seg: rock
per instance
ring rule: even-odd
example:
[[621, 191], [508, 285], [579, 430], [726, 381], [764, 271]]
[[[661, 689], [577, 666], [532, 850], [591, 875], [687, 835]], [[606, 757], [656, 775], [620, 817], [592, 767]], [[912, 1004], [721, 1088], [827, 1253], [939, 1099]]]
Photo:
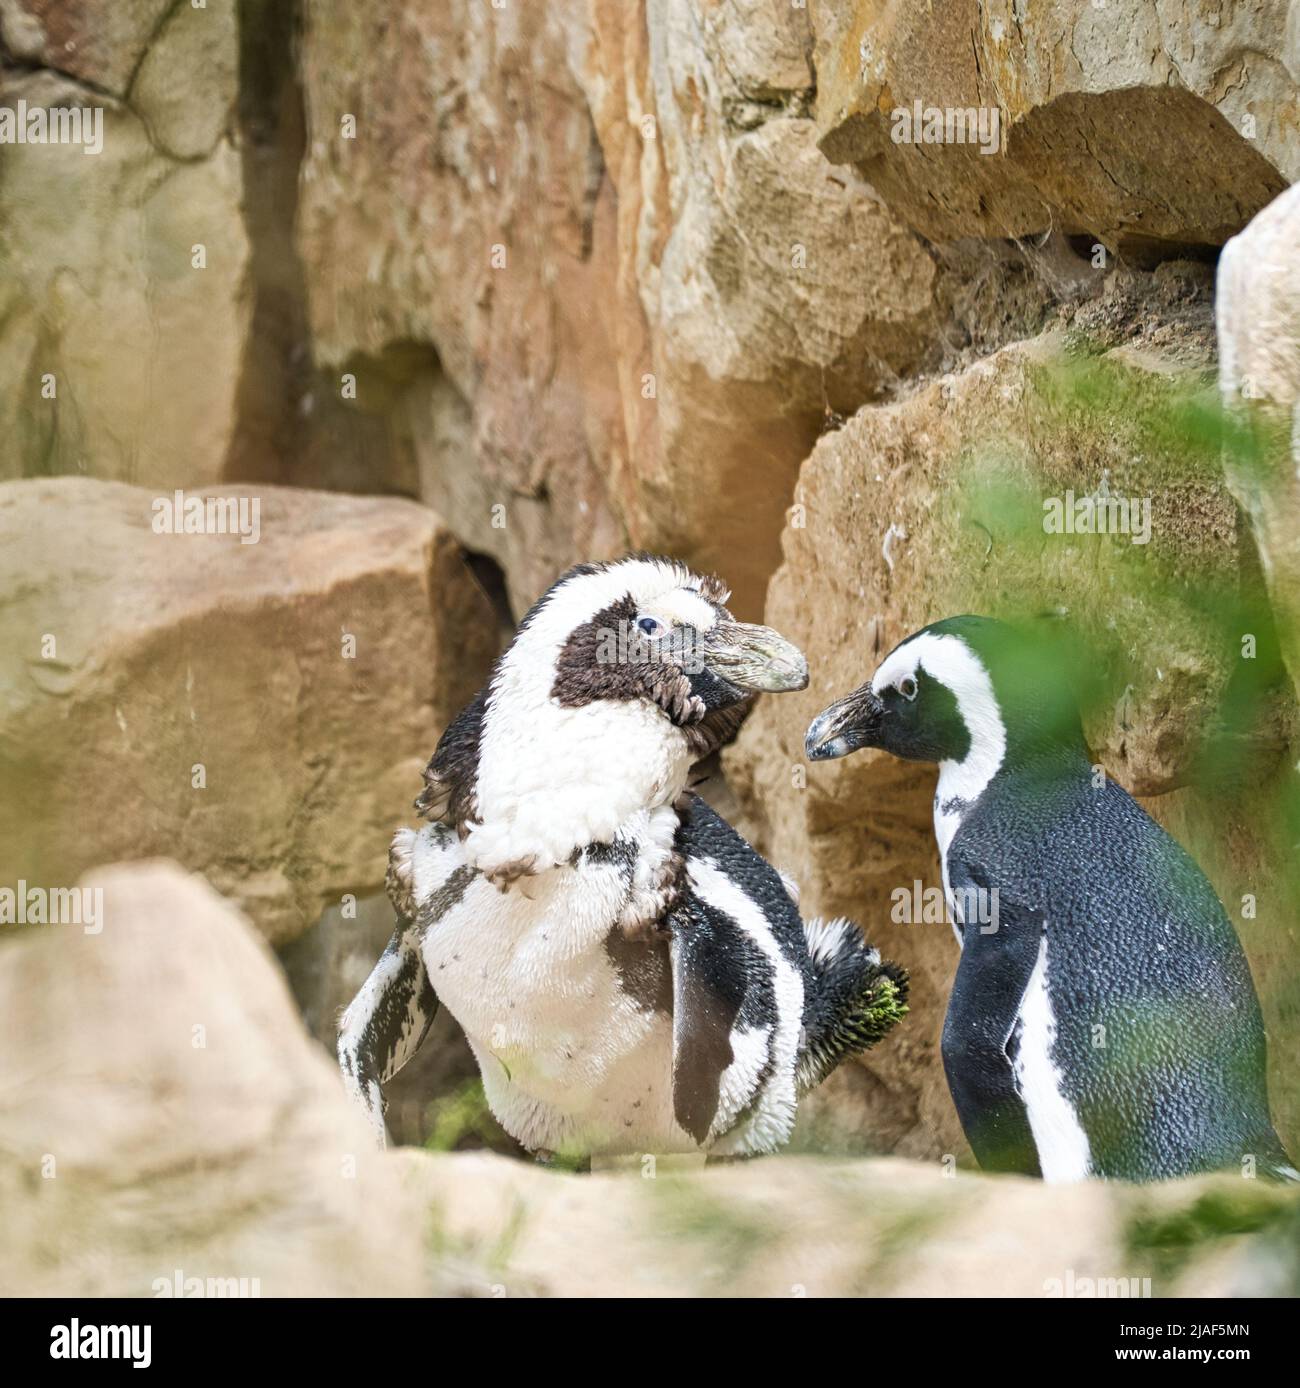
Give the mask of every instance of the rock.
[[[648, 9], [649, 72], [637, 126], [643, 147], [637, 185], [619, 185], [620, 204], [629, 196], [642, 206], [636, 266], [652, 335], [660, 460], [638, 468], [631, 530], [726, 576], [741, 610], [757, 614], [763, 586], [779, 558], [777, 541], [796, 472], [828, 416], [877, 397], [920, 363], [939, 332], [936, 267], [923, 246], [854, 173], [833, 169], [818, 150], [808, 108], [813, 92], [807, 11], [766, 0], [711, 6], [702, 23], [693, 4], [674, 0]], [[597, 118], [605, 145], [615, 141]]]
[[492, 1273], [493, 1294], [509, 1296], [1013, 1296], [1028, 1297], [1292, 1295], [1300, 1284], [1293, 1232], [1300, 1208], [1296, 1192], [1230, 1176], [1181, 1182], [1150, 1190], [1104, 1183], [1052, 1186], [1020, 1178], [998, 1178], [896, 1159], [855, 1161], [783, 1156], [705, 1168], [634, 1161], [618, 1172], [566, 1177], [492, 1156], [406, 1154], [410, 1181], [429, 1193], [441, 1241], [482, 1262], [499, 1248], [508, 1250]]
[[207, 157], [224, 134], [237, 98], [239, 43], [235, 3], [222, 3], [195, 9], [191, 4], [176, 7], [164, 22], [143, 59], [132, 84], [131, 103], [144, 122], [152, 138], [172, 158], [184, 160]]
[[241, 489], [247, 501], [259, 500], [258, 543], [244, 544], [233, 534], [155, 534], [153, 492], [82, 478], [0, 484], [1, 658], [6, 664], [0, 708], [0, 751], [8, 789], [0, 808], [7, 872], [38, 885], [66, 885], [87, 867], [132, 856], [167, 854], [202, 873], [249, 912], [269, 941], [280, 943], [305, 930], [331, 901], [382, 886], [391, 832], [408, 816], [421, 770], [444, 726], [480, 686], [497, 646], [496, 616], [435, 514], [413, 502], [270, 488]]
[[390, 414], [419, 466], [421, 495], [442, 508], [458, 535], [502, 565], [517, 614], [569, 563], [634, 546], [665, 550], [728, 577], [739, 615], [757, 616], [791, 484], [826, 415], [873, 397], [921, 360], [936, 334], [936, 270], [928, 254], [857, 177], [832, 168], [814, 146], [806, 14], [760, 0], [712, 8], [702, 28], [683, 2], [648, 7], [643, 21], [608, 3], [485, 10], [462, 1], [439, 10], [383, 18], [359, 8], [311, 16], [303, 51], [310, 145], [303, 175], [300, 238], [317, 358], [332, 370], [356, 374], [358, 407]]
[[[961, 0], [935, 7], [867, 3], [835, 4], [812, 0], [817, 86], [816, 118], [822, 150], [837, 164], [854, 163], [896, 214], [931, 238], [1024, 236], [1054, 227], [1099, 241], [1130, 260], [1146, 255], [1162, 258], [1179, 245], [1218, 246], [1300, 173], [1300, 153], [1292, 134], [1300, 109], [1294, 78], [1295, 42], [1277, 9], [1252, 7], [1213, 14], [1186, 7], [1157, 7], [1140, 0], [1062, 0], [1028, 10], [1010, 0]], [[912, 143], [894, 138], [907, 133], [894, 112], [971, 109], [998, 113], [1000, 139], [988, 143]]]
[[[0, 106], [102, 108], [102, 152], [74, 144], [0, 144], [0, 177], [6, 190], [0, 212], [0, 433], [7, 445], [0, 459], [0, 478], [76, 473], [152, 486], [203, 486], [220, 478], [236, 426], [238, 384], [250, 308], [243, 290], [251, 253], [241, 212], [240, 154], [228, 140], [217, 140], [230, 104], [229, 82], [199, 85], [204, 101], [174, 87], [196, 79], [169, 72], [155, 84], [147, 64], [148, 119], [185, 154], [204, 155], [179, 164], [151, 142], [149, 128], [130, 107], [47, 72], [0, 74]], [[214, 70], [235, 60], [233, 27], [203, 50], [203, 62]], [[211, 9], [193, 22], [219, 30]], [[188, 5], [173, 23], [188, 25]]]
[[[465, 400], [474, 420], [468, 446], [446, 459], [461, 475], [436, 497], [461, 497], [467, 509], [449, 517], [457, 532], [504, 567], [516, 615], [575, 558], [607, 556], [625, 546], [625, 535], [607, 499], [606, 478], [626, 456], [618, 375], [620, 318], [635, 301], [618, 287], [617, 208], [589, 111], [573, 75], [570, 30], [583, 21], [564, 8], [515, 4], [499, 10], [461, 0], [437, 7], [390, 12], [368, 5], [310, 12], [301, 46], [309, 140], [300, 185], [299, 236], [315, 358], [337, 381], [344, 371], [356, 376], [355, 408], [398, 419], [407, 446], [427, 467], [444, 457], [424, 441], [443, 434], [443, 401]], [[350, 485], [373, 491], [377, 479], [358, 476]]]
[[170, 0], [0, 0], [0, 35], [8, 52], [25, 64], [57, 71], [119, 97], [124, 96], [131, 78], [168, 10], [174, 8]]
[[1252, 436], [1231, 441], [1224, 458], [1229, 483], [1249, 517], [1266, 573], [1286, 659], [1293, 680], [1300, 691], [1300, 271], [1294, 253], [1300, 233], [1300, 191], [1293, 187], [1273, 202], [1225, 246], [1219, 265], [1217, 300], [1220, 387], [1226, 404], [1243, 407]]
[[[859, 921], [882, 951], [912, 971], [911, 1017], [862, 1061], [878, 1083], [866, 1139], [909, 1156], [963, 1151], [939, 1060], [938, 1041], [957, 951], [945, 921], [900, 921], [893, 893], [940, 883], [931, 819], [935, 769], [871, 752], [813, 768], [803, 761], [803, 733], [816, 711], [862, 682], [898, 640], [930, 622], [961, 611], [1031, 616], [1056, 610], [1070, 619], [1063, 642], [1056, 621], [1041, 621], [1044, 642], [1057, 642], [1085, 699], [1085, 731], [1096, 759], [1132, 792], [1159, 796], [1157, 814], [1174, 817], [1193, 850], [1235, 839], [1234, 852], [1206, 865], [1228, 903], [1257, 890], [1270, 918], [1239, 923], [1261, 987], [1279, 1079], [1300, 1027], [1284, 985], [1300, 949], [1276, 872], [1269, 878], [1249, 826], [1269, 814], [1288, 773], [1287, 741], [1295, 707], [1248, 683], [1255, 671], [1235, 658], [1240, 605], [1255, 587], [1237, 512], [1209, 448], [1190, 456], [1177, 423], [1204, 380], [1204, 370], [1188, 370], [1205, 336], [1177, 322], [1161, 324], [1159, 285], [1145, 291], [1144, 334], [1125, 334], [1125, 298], [1079, 322], [1111, 323], [1118, 343], [1099, 357], [1067, 357], [1059, 332], [1003, 350], [961, 373], [930, 382], [892, 405], [863, 407], [841, 430], [823, 436], [801, 472], [781, 566], [770, 585], [765, 619], [800, 644], [814, 673], [808, 692], [760, 702], [723, 762], [752, 841], [803, 887], [802, 907], [813, 914], [845, 914]], [[1150, 543], [1134, 544], [1130, 535], [1045, 534], [1044, 500], [1095, 493], [1104, 478], [1113, 497], [1150, 500]], [[1223, 745], [1244, 786], [1205, 780], [1204, 762], [1223, 711], [1250, 688], [1261, 701], [1263, 727]], [[1288, 1081], [1274, 1086], [1284, 1133], [1298, 1118]]]
[[0, 1188], [6, 1213], [6, 1236], [0, 1251], [0, 1287], [5, 1295], [150, 1296], [181, 1278], [244, 1279], [263, 1296], [405, 1295], [434, 1290], [422, 1247], [420, 1202], [404, 1189], [399, 1168], [377, 1151], [330, 1067], [305, 1035], [271, 955], [239, 913], [175, 864], [156, 862], [104, 869], [79, 885], [103, 893], [103, 931], [93, 936], [67, 925], [36, 926], [0, 944], [0, 1071]]

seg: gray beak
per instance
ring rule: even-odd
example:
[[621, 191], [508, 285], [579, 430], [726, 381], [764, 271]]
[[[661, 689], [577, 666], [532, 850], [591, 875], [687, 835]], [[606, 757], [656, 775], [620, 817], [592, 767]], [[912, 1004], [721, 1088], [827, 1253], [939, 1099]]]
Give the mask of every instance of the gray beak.
[[805, 736], [805, 753], [810, 761], [837, 759], [861, 748], [876, 746], [885, 707], [868, 683], [828, 707], [813, 720]]
[[802, 690], [808, 685], [808, 670], [806, 658], [798, 648], [770, 628], [747, 623], [724, 621], [719, 623], [704, 637], [703, 652], [708, 669], [744, 692], [780, 692]]

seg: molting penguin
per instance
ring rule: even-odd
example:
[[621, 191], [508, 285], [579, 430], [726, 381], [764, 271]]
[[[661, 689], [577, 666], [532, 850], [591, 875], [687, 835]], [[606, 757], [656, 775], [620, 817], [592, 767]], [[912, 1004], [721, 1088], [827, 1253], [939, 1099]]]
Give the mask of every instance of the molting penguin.
[[1093, 1176], [1145, 1181], [1240, 1165], [1251, 1157], [1262, 1174], [1297, 1177], [1270, 1122], [1265, 1082], [1265, 1039], [1260, 1011], [1241, 944], [1210, 884], [1190, 857], [1115, 782], [1094, 779], [1074, 697], [1037, 645], [1010, 626], [988, 619], [958, 616], [928, 627], [905, 640], [882, 662], [870, 682], [818, 715], [808, 730], [805, 749], [812, 760], [835, 758], [867, 746], [940, 766], [934, 814], [946, 896], [962, 950], [943, 1031], [942, 1054], [955, 1106], [980, 1166], [1063, 1181]]
[[447, 729], [430, 763], [417, 807], [433, 823], [395, 836], [387, 881], [399, 924], [385, 952], [342, 1020], [338, 1051], [345, 1079], [383, 1142], [382, 1085], [415, 1053], [441, 1000], [462, 1025], [479, 1064], [489, 1105], [503, 1126], [531, 1151], [572, 1154], [705, 1151], [736, 1155], [770, 1151], [787, 1141], [798, 1096], [843, 1059], [877, 1041], [905, 1011], [906, 976], [867, 946], [851, 923], [802, 921], [791, 886], [685, 784], [692, 764], [734, 732], [753, 693], [804, 688], [808, 677], [802, 653], [770, 629], [736, 622], [726, 608], [726, 589], [668, 560], [639, 556], [570, 570], [528, 613], [486, 687]]

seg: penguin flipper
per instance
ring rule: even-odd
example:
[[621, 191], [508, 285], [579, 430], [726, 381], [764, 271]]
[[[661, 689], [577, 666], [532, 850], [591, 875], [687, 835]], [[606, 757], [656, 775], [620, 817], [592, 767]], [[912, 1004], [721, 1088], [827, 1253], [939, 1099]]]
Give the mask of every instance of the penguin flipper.
[[408, 1062], [423, 1041], [438, 1011], [438, 1001], [427, 974], [417, 937], [408, 920], [401, 920], [374, 969], [341, 1017], [337, 1053], [346, 1088], [369, 1120], [379, 1148], [386, 1146], [381, 1088]]
[[[1017, 1026], [1021, 1005], [1037, 962], [1045, 924], [1043, 912], [1000, 899], [995, 929], [986, 930], [974, 922], [964, 928], [962, 951], [944, 1023], [941, 1048], [946, 1078], [965, 1134], [982, 1170], [1042, 1175], [1027, 1109], [1016, 1082], [1014, 1059], [1018, 1041]], [[950, 881], [955, 893], [983, 886], [958, 858], [949, 854]]]
[[673, 1047], [672, 1080], [674, 1115], [679, 1125], [702, 1147], [709, 1143], [720, 1108], [723, 1075], [734, 1059], [731, 1037], [744, 997], [746, 979], [724, 937], [710, 917], [689, 892], [670, 916], [672, 929], [670, 949], [673, 987]]

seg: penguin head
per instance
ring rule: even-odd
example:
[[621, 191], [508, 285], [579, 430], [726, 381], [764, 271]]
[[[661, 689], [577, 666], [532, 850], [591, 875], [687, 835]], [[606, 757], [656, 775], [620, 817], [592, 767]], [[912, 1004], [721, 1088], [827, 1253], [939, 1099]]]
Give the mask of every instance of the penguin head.
[[566, 861], [575, 850], [594, 842], [610, 842], [630, 814], [670, 803], [681, 793], [692, 763], [718, 747], [735, 728], [755, 692], [803, 689], [809, 677], [803, 653], [773, 630], [736, 621], [725, 605], [729, 593], [716, 578], [701, 576], [670, 559], [635, 554], [615, 562], [579, 565], [562, 576], [529, 611], [483, 692], [445, 733], [425, 775], [426, 789], [416, 804], [422, 814], [456, 821], [471, 864], [493, 874], [537, 872]]
[[935, 623], [904, 639], [881, 663], [870, 680], [817, 715], [806, 733], [805, 748], [809, 760], [831, 760], [863, 748], [880, 748], [906, 760], [961, 764], [973, 755], [996, 768], [1012, 753], [1019, 756], [1044, 747], [1083, 746], [1076, 702], [1048, 645], [1009, 623], [976, 616], [958, 616]]
[[660, 710], [674, 727], [691, 728], [713, 712], [739, 704], [755, 693], [804, 689], [808, 681], [807, 663], [799, 649], [770, 628], [736, 621], [725, 605], [730, 593], [716, 577], [697, 575], [678, 562], [654, 556], [635, 555], [606, 565], [581, 565], [561, 578], [529, 615], [514, 643], [525, 659], [532, 650], [555, 664], [550, 696], [564, 708], [581, 708], [602, 700], [644, 702]]

